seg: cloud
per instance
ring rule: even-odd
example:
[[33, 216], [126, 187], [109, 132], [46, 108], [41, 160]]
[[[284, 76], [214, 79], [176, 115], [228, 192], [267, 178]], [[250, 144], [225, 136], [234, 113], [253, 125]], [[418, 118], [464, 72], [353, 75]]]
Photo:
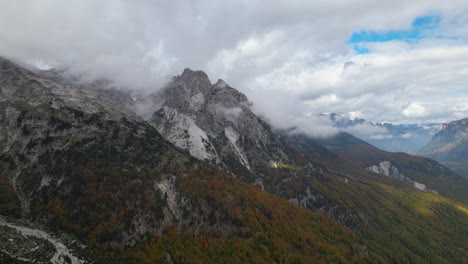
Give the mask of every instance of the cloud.
[[383, 127], [374, 126], [370, 124], [366, 123], [362, 123], [364, 124], [356, 124], [352, 126], [349, 126], [343, 129], [344, 131], [354, 135], [361, 138], [380, 139], [387, 139], [393, 137], [387, 129]]
[[237, 118], [239, 117], [242, 112], [242, 109], [238, 107], [234, 107], [228, 108], [223, 106], [219, 104], [218, 104], [214, 106], [216, 111], [222, 113], [223, 116], [228, 120], [232, 122], [236, 122]]
[[[334, 127], [332, 123], [329, 118], [325, 118], [317, 116], [298, 116], [294, 117], [291, 121], [295, 124], [295, 132], [304, 133], [316, 138], [326, 138], [337, 134], [341, 131], [338, 128]], [[275, 122], [272, 123], [275, 124]]]
[[[220, 1], [194, 0], [189, 2], [137, 0], [133, 1], [115, 0], [69, 0], [22, 0], [12, 1], [0, 0], [0, 55], [44, 67], [66, 65], [74, 72], [85, 73], [95, 78], [109, 78], [126, 87], [139, 90], [154, 91], [163, 86], [170, 76], [180, 74], [185, 67], [205, 70], [212, 79], [222, 78], [247, 95], [254, 104], [256, 112], [265, 116], [279, 127], [298, 126], [312, 134], [336, 133], [322, 120], [310, 120], [311, 115], [324, 112], [353, 113], [372, 121], [403, 123], [437, 122], [468, 116], [468, 93], [453, 93], [466, 88], [466, 74], [468, 70], [468, 14], [466, 1], [454, 0], [448, 4], [444, 1], [430, 0], [423, 2], [398, 0], [394, 1], [308, 1], [302, 0], [280, 1]], [[350, 41], [355, 36], [363, 32], [373, 37]], [[398, 37], [388, 38], [396, 32]]]
[[394, 138], [393, 137], [392, 135], [384, 134], [376, 134], [378, 135], [373, 135], [369, 137], [369, 139], [376, 140], [382, 140]]
[[413, 101], [410, 105], [405, 108], [402, 112], [403, 115], [409, 117], [422, 117], [428, 114], [426, 108], [419, 104], [414, 102]]
[[412, 137], [413, 135], [410, 133], [406, 133], [399, 136], [402, 138], [407, 139], [408, 139]]
[[362, 112], [358, 111], [351, 111], [347, 113], [346, 116], [351, 120], [362, 118], [364, 117], [362, 116], [364, 116]]
[[440, 25], [440, 18], [436, 15], [429, 15], [415, 18], [411, 26], [411, 28], [403, 30], [394, 30], [385, 32], [369, 31], [354, 32], [349, 39], [349, 43], [355, 44], [354, 49], [359, 53], [368, 53], [369, 50], [358, 45], [359, 43], [374, 42], [402, 41], [410, 43], [415, 42], [422, 39], [426, 36], [431, 35]]

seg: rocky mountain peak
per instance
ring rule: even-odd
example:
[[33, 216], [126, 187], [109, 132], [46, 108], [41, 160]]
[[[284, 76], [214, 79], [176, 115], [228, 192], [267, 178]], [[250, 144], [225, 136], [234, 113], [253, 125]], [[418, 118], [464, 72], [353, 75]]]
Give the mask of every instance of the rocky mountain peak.
[[219, 78], [215, 85], [217, 87], [223, 88], [228, 87], [230, 87], [224, 80], [220, 79]]
[[186, 89], [192, 90], [191, 91], [193, 96], [200, 92], [201, 93], [206, 97], [209, 92], [211, 87], [211, 83], [206, 73], [200, 70], [198, 70], [194, 71], [188, 68], [185, 68], [182, 74], [179, 78], [176, 78], [176, 82], [178, 81], [183, 83]]
[[247, 97], [244, 94], [224, 83], [226, 85], [218, 85], [219, 81], [213, 88], [209, 98], [210, 103], [220, 104], [226, 107], [232, 107], [249, 106], [250, 104]]
[[31, 73], [25, 69], [20, 67], [14, 63], [7, 59], [3, 57], [0, 57], [0, 78], [13, 79], [17, 80], [26, 78], [27, 75]]
[[5, 58], [0, 56], [0, 65], [1, 69], [2, 69], [10, 68], [15, 65], [10, 61]]
[[464, 119], [453, 121], [452, 121], [445, 126], [443, 127], [446, 128], [453, 128], [468, 127], [468, 118], [464, 118]]
[[468, 140], [468, 118], [464, 118], [464, 119], [453, 121], [443, 125], [441, 130], [433, 137], [432, 142], [429, 143], [428, 146], [433, 145], [437, 145], [434, 143], [444, 144], [448, 144], [455, 140]]
[[228, 85], [225, 81], [220, 79], [212, 85], [204, 71], [194, 71], [187, 68], [181, 75], [176, 77], [161, 91], [151, 96], [152, 110], [146, 118], [165, 138], [180, 148], [188, 150], [194, 156], [203, 160], [208, 160], [235, 174], [250, 174], [257, 167], [263, 166], [271, 160], [279, 160], [275, 157], [285, 156], [281, 150], [274, 147], [277, 140], [271, 131], [269, 126], [261, 121], [250, 109], [251, 104], [246, 95]]
[[175, 77], [160, 91], [150, 96], [150, 104], [154, 104], [150, 108], [152, 113], [164, 106], [175, 109], [177, 109], [181, 112], [186, 113], [193, 113], [203, 108], [207, 98], [210, 94], [212, 85], [207, 75], [202, 71], [194, 71], [186, 67], [181, 75]]

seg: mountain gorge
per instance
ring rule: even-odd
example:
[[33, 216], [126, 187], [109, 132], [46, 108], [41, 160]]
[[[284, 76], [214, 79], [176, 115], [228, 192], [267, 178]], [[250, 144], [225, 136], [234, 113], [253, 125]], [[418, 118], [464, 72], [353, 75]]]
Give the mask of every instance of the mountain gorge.
[[[205, 73], [186, 69], [159, 91], [134, 101], [129, 93], [114, 89], [109, 82], [78, 83], [57, 72], [29, 71], [5, 59], [0, 59], [0, 213], [12, 222], [23, 220], [56, 233], [64, 232], [86, 246], [93, 254], [89, 262], [200, 263], [212, 262], [293, 263], [307, 262], [364, 263], [407, 262], [462, 263], [468, 260], [466, 237], [468, 226], [467, 193], [468, 181], [433, 160], [402, 154], [382, 151], [348, 134], [341, 134], [328, 140], [317, 140], [302, 134], [275, 129], [255, 114], [247, 97], [220, 79], [213, 85]], [[367, 169], [389, 161], [398, 174]], [[9, 248], [1, 247], [0, 259], [22, 259]], [[388, 175], [404, 175], [403, 181]], [[416, 188], [415, 182], [427, 188]]]

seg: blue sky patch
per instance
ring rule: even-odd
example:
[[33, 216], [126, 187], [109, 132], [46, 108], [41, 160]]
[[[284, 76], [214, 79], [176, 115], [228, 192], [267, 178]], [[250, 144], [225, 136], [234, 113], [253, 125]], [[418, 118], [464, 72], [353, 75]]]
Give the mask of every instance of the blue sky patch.
[[464, 88], [466, 89], [462, 89], [451, 91], [450, 91], [446, 94], [454, 96], [468, 94], [468, 88]]
[[369, 49], [366, 47], [362, 45], [354, 45], [354, 50], [359, 54], [365, 54], [369, 53]]
[[370, 51], [362, 45], [358, 45], [359, 43], [374, 42], [402, 41], [410, 43], [413, 43], [428, 36], [428, 35], [432, 33], [439, 27], [441, 19], [437, 16], [424, 16], [415, 18], [412, 24], [411, 29], [406, 30], [388, 31], [384, 32], [372, 31], [368, 31], [364, 30], [357, 32], [353, 32], [347, 43], [354, 44], [354, 50], [359, 54], [364, 54]]

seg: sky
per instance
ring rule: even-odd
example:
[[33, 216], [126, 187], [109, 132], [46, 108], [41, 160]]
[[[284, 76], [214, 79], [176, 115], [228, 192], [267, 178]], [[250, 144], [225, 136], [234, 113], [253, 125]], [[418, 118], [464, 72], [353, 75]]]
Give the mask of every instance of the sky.
[[352, 118], [357, 117], [376, 122], [415, 123], [444, 122], [468, 117], [468, 5], [467, 1], [405, 0], [379, 1], [372, 0], [350, 1], [345, 0], [309, 1], [304, 0], [270, 1], [250, 0], [228, 1], [88, 0], [0, 0], [0, 56], [44, 68], [65, 65], [71, 70], [96, 78], [113, 79], [118, 85], [139, 91], [155, 91], [161, 88], [171, 76], [180, 75], [185, 67], [205, 71], [213, 83], [220, 78], [247, 95], [254, 104], [254, 111], [269, 120], [273, 125], [282, 128], [296, 126], [313, 135], [325, 135], [333, 132], [330, 124], [316, 117], [320, 113], [333, 112]]

